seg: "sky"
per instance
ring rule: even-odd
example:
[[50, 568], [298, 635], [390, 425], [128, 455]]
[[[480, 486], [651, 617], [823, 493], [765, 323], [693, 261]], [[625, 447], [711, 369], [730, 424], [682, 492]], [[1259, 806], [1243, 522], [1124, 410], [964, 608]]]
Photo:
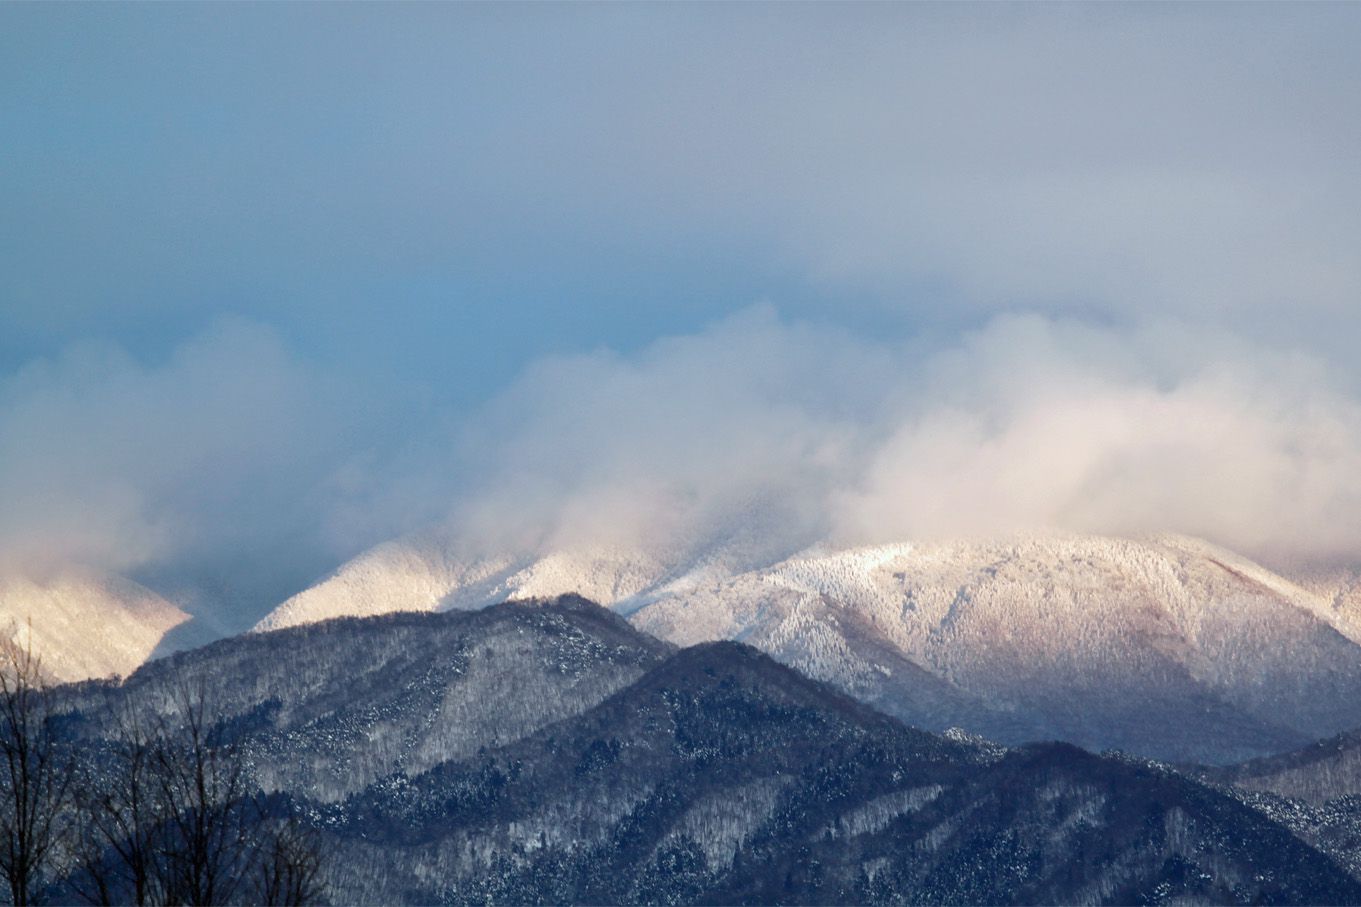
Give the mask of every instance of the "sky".
[[0, 569], [53, 570], [76, 564], [123, 572], [240, 626], [366, 546], [438, 522], [483, 547], [700, 537], [763, 513], [792, 546], [814, 539], [853, 543], [1052, 527], [1096, 532], [1188, 531], [1266, 559], [1361, 561], [1361, 157], [1361, 5], [65, 4], [0, 4]]

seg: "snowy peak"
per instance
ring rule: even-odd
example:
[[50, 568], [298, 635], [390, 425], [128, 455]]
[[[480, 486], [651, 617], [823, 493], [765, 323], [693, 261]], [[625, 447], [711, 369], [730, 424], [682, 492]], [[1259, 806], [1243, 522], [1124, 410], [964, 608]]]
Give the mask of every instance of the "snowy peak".
[[1248, 757], [1360, 726], [1361, 637], [1329, 599], [1240, 556], [1194, 538], [1172, 535], [1128, 538], [1036, 533], [996, 539], [836, 548], [821, 545], [764, 562], [718, 546], [691, 547], [688, 553], [590, 547], [554, 551], [542, 557], [460, 560], [430, 541], [392, 543], [375, 549], [280, 607], [260, 630], [340, 616], [400, 610], [470, 609], [503, 600], [580, 593], [625, 614], [639, 628], [681, 646], [729, 638], [750, 643], [817, 679], [825, 680], [909, 722], [940, 731], [954, 725], [1005, 741], [1064, 739], [1095, 748], [1123, 748], [1162, 758], [1226, 761]]
[[454, 556], [438, 538], [412, 538], [383, 543], [348, 562], [319, 583], [286, 600], [256, 625], [255, 632], [273, 630], [345, 616], [370, 616], [401, 611], [429, 611], [439, 609], [450, 597], [452, 605], [467, 599], [475, 603], [463, 607], [475, 607], [491, 602], [482, 600], [506, 578], [516, 564], [508, 558], [465, 561]]
[[281, 604], [254, 627], [257, 633], [344, 616], [368, 616], [399, 611], [469, 610], [513, 599], [551, 598], [571, 593], [627, 612], [626, 603], [641, 601], [682, 573], [691, 574], [713, 568], [724, 578], [732, 571], [720, 566], [721, 558], [712, 555], [692, 564], [675, 555], [617, 546], [594, 545], [558, 550], [536, 557], [522, 555], [464, 558], [453, 553], [453, 546], [433, 536], [420, 536], [382, 544], [343, 565], [333, 574]]
[[168, 631], [190, 619], [189, 615], [155, 593], [127, 579], [105, 574], [70, 570], [41, 579], [14, 575], [0, 578], [0, 631], [22, 645], [31, 643], [35, 655], [40, 656], [43, 672], [56, 682], [129, 674], [151, 657]]
[[[1057, 737], [1100, 748], [1119, 747], [1169, 758], [1228, 759], [1361, 725], [1361, 712], [1353, 692], [1361, 682], [1361, 646], [1325, 600], [1245, 559], [1194, 539], [1170, 536], [1141, 539], [1046, 535], [808, 554], [650, 605], [633, 616], [637, 626], [684, 645], [712, 638], [742, 638], [819, 679], [828, 680], [913, 723], [935, 728], [955, 714], [961, 726], [1005, 740]], [[938, 685], [928, 702], [920, 697], [928, 678]]]
[[643, 544], [570, 544], [532, 553], [467, 554], [463, 546], [442, 532], [416, 534], [378, 545], [339, 567], [335, 572], [282, 603], [253, 628], [259, 632], [346, 616], [369, 616], [397, 611], [466, 610], [514, 599], [550, 598], [565, 594], [577, 594], [626, 614], [687, 589], [704, 586], [777, 562], [792, 552], [775, 546], [759, 519], [752, 523], [725, 527], [709, 535], [679, 540], [666, 547]]

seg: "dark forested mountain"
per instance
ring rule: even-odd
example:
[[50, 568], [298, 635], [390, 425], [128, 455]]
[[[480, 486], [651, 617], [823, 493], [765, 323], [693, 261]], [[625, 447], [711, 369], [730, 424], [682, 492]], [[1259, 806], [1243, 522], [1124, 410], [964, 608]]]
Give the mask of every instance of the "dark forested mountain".
[[1228, 791], [1151, 763], [1091, 754], [1061, 743], [1007, 749], [958, 734], [936, 735], [908, 727], [737, 642], [710, 643], [676, 651], [581, 598], [506, 605], [479, 611], [338, 620], [230, 640], [148, 665], [122, 685], [88, 685], [75, 690], [65, 732], [86, 738], [106, 734], [109, 711], [174, 711], [177, 690], [195, 686], [241, 748], [261, 786], [291, 798], [323, 838], [327, 887], [337, 903], [560, 903], [1156, 903], [1175, 902], [1361, 903], [1361, 885], [1332, 858]]
[[1267, 815], [1290, 827], [1300, 837], [1336, 859], [1361, 879], [1361, 730], [1320, 741], [1304, 748], [1231, 766], [1196, 769], [1193, 773], [1202, 780], [1216, 784]]
[[410, 774], [514, 741], [544, 725], [584, 711], [664, 660], [675, 648], [631, 629], [622, 619], [582, 599], [564, 598], [551, 608], [511, 604], [478, 612], [435, 615], [396, 614], [368, 620], [349, 619], [230, 639], [148, 664], [121, 686], [88, 685], [77, 703], [89, 723], [80, 733], [99, 734], [103, 712], [129, 702], [160, 712], [174, 708], [178, 691], [186, 687], [204, 692], [208, 712], [230, 723], [255, 756], [260, 783], [268, 790], [296, 791], [323, 802], [338, 799], [397, 771]]
[[1361, 795], [1361, 731], [1355, 731], [1319, 741], [1303, 748], [1230, 766], [1204, 770], [1205, 777], [1240, 788], [1264, 791], [1313, 803], [1321, 803], [1347, 796]]

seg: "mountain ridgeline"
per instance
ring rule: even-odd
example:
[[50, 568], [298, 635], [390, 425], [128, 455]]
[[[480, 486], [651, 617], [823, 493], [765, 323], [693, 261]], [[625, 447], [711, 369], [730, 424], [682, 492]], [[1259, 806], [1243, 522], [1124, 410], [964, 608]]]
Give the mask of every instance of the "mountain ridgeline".
[[915, 729], [740, 642], [711, 642], [679, 649], [644, 633], [610, 610], [572, 596], [468, 611], [339, 619], [226, 640], [148, 664], [126, 680], [66, 687], [62, 732], [94, 753], [112, 714], [175, 715], [177, 690], [195, 686], [221, 731], [238, 745], [255, 784], [292, 802], [322, 842], [325, 891], [338, 903], [1361, 903], [1361, 883], [1347, 871], [1341, 847], [1326, 852], [1226, 782], [1131, 757], [1092, 754], [1066, 743], [1036, 743], [1007, 748], [958, 731], [942, 735]]
[[425, 536], [382, 544], [281, 605], [259, 625], [267, 630], [350, 614], [479, 608], [506, 599], [581, 593], [628, 617], [633, 626], [678, 645], [735, 638], [916, 726], [939, 731], [955, 726], [1007, 743], [1060, 738], [1096, 750], [1112, 748], [1164, 760], [1228, 763], [1290, 750], [1361, 725], [1361, 625], [1352, 599], [1315, 584], [1301, 586], [1243, 557], [1196, 539], [1169, 535], [1132, 539], [1049, 534], [994, 540], [771, 553], [762, 537], [739, 533], [684, 550], [582, 547], [523, 557], [462, 558], [449, 541]]

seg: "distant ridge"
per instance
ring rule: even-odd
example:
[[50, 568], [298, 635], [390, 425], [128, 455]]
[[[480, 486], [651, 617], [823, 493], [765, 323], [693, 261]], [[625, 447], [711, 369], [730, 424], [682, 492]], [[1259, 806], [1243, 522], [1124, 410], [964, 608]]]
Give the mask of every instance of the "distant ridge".
[[24, 645], [31, 639], [34, 654], [41, 658], [43, 672], [56, 681], [70, 681], [129, 674], [151, 657], [167, 633], [190, 619], [189, 615], [155, 593], [125, 578], [91, 571], [68, 570], [42, 579], [10, 574], [0, 578], [0, 631]]
[[1115, 748], [1171, 760], [1231, 762], [1292, 748], [1361, 725], [1361, 653], [1356, 626], [1329, 596], [1304, 588], [1244, 557], [1197, 539], [1173, 535], [1125, 538], [1063, 534], [1037, 534], [987, 540], [812, 549], [762, 562], [739, 545], [709, 547], [702, 555], [618, 547], [557, 550], [541, 557], [505, 556], [462, 561], [436, 539], [422, 538], [386, 542], [281, 605], [256, 627], [263, 630], [354, 614], [483, 607], [497, 601], [574, 592], [602, 601], [646, 631], [681, 645], [736, 638], [913, 724], [937, 730], [957, 726], [999, 740], [1064, 739], [1095, 749]]

